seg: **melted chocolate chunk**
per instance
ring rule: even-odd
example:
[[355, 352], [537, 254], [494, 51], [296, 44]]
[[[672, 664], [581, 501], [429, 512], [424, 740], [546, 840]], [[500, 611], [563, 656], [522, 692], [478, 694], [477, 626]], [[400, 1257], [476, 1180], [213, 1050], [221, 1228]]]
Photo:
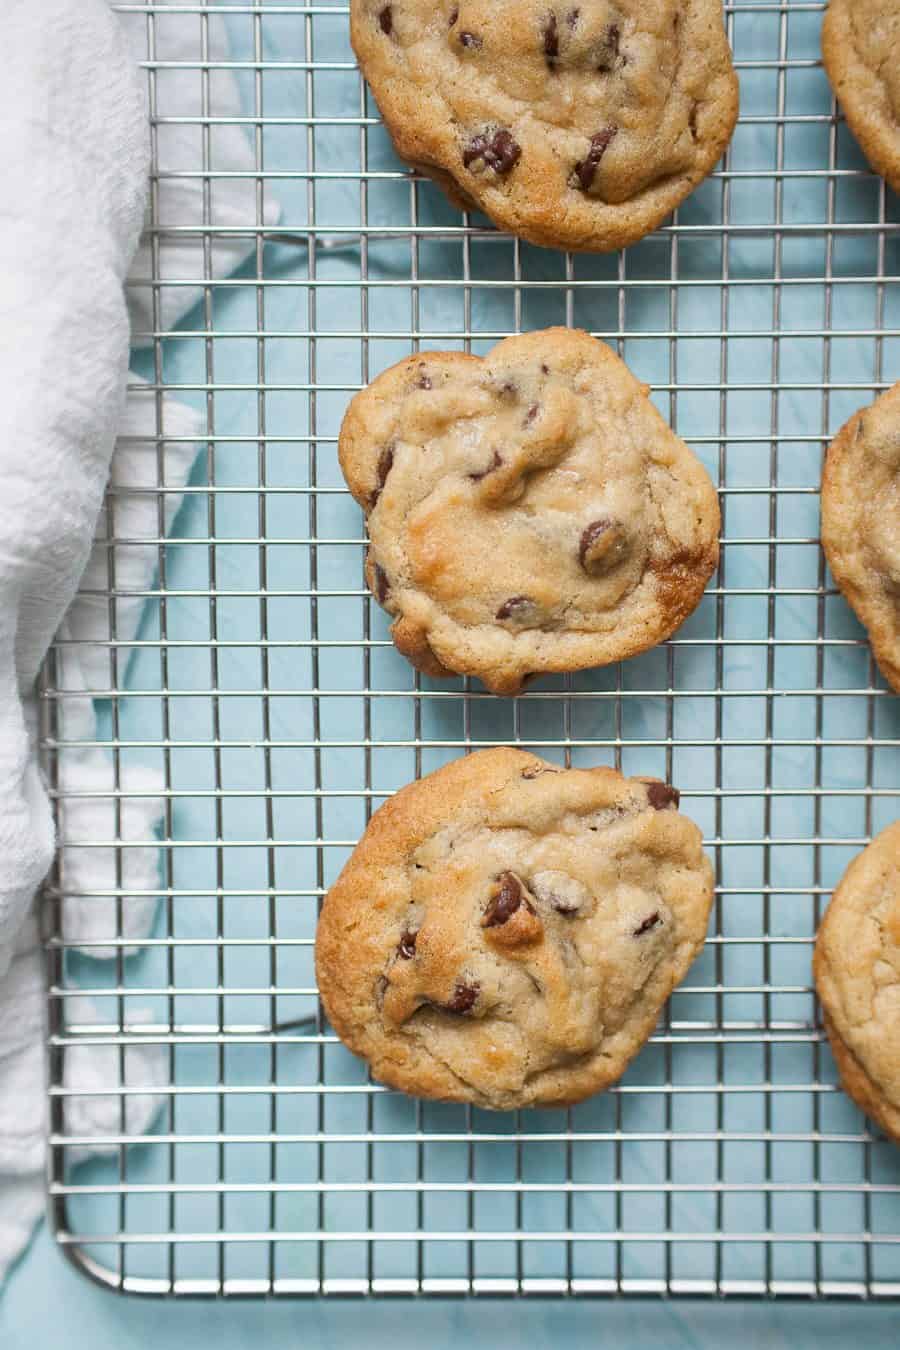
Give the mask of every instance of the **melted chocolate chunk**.
[[524, 893], [522, 884], [512, 871], [505, 871], [498, 876], [495, 889], [492, 893], [482, 920], [482, 927], [490, 928], [505, 924], [519, 908], [523, 901]]
[[380, 12], [378, 16], [378, 20], [382, 31], [385, 35], [390, 36], [393, 30], [393, 17], [391, 5], [386, 5]]
[[424, 390], [431, 390], [433, 386], [432, 380], [428, 374], [423, 372], [420, 376], [417, 385], [418, 388]]
[[451, 1000], [447, 1004], [441, 1005], [445, 1011], [456, 1014], [464, 1014], [469, 1012], [477, 1000], [480, 990], [480, 984], [476, 982], [468, 982], [464, 980], [458, 980], [455, 986]]
[[459, 40], [462, 46], [467, 49], [476, 50], [482, 48], [483, 44], [483, 39], [479, 36], [469, 31], [464, 30], [459, 33]]
[[394, 447], [392, 443], [381, 450], [378, 460], [376, 474], [376, 486], [370, 497], [370, 510], [376, 505], [392, 468], [394, 460]]
[[568, 27], [572, 30], [574, 30], [578, 23], [580, 16], [580, 9], [576, 8], [570, 10], [567, 15], [567, 21]]
[[379, 603], [383, 605], [385, 602], [389, 593], [390, 587], [387, 575], [382, 567], [377, 562], [374, 566], [375, 596]]
[[483, 479], [502, 465], [503, 461], [498, 451], [494, 450], [491, 464], [483, 470], [469, 474], [468, 476], [472, 481], [477, 482]]
[[559, 35], [557, 18], [555, 13], [551, 12], [545, 21], [542, 29], [543, 43], [543, 49], [548, 66], [554, 69], [559, 52]]
[[605, 39], [605, 45], [609, 52], [609, 57], [604, 59], [597, 67], [599, 73], [610, 73], [615, 69], [617, 62], [625, 63], [620, 51], [621, 31], [618, 24], [613, 23], [608, 26]]
[[418, 933], [407, 929], [402, 932], [397, 949], [397, 956], [402, 959], [408, 960], [414, 957], [416, 949], [416, 944]]
[[662, 921], [660, 914], [657, 910], [645, 918], [641, 923], [633, 932], [633, 936], [637, 937], [641, 936], [659, 925]]
[[468, 168], [481, 161], [485, 167], [489, 168], [499, 175], [504, 175], [510, 172], [521, 157], [521, 148], [507, 129], [501, 128], [491, 134], [483, 133], [474, 137], [464, 149], [462, 157], [464, 166]]
[[608, 126], [600, 132], [593, 135], [591, 139], [589, 151], [585, 159], [575, 165], [575, 175], [582, 190], [586, 192], [590, 190], [598, 167], [608, 147], [616, 135], [618, 130], [617, 126]]
[[459, 9], [456, 5], [451, 11], [449, 16], [448, 25], [451, 29], [455, 25], [459, 17]]
[[673, 805], [677, 808], [680, 802], [680, 793], [676, 788], [668, 784], [660, 782], [647, 783], [647, 797], [649, 805], [656, 810], [663, 810]]
[[526, 624], [532, 616], [536, 613], [537, 609], [535, 602], [526, 596], [516, 596], [508, 599], [498, 608], [495, 616], [496, 620], [501, 622], [510, 621], [522, 624]]
[[621, 562], [627, 550], [627, 537], [621, 524], [605, 516], [589, 524], [582, 533], [579, 545], [579, 560], [582, 567], [591, 575], [599, 575], [609, 570]]
[[526, 415], [525, 424], [530, 425], [536, 418], [539, 412], [539, 404], [532, 404], [529, 408]]

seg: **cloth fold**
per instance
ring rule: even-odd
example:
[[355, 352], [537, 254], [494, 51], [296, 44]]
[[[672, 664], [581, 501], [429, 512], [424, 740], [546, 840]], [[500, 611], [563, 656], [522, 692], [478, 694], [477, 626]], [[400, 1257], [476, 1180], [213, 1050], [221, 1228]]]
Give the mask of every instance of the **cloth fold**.
[[[198, 413], [132, 379], [125, 398], [130, 316], [139, 343], [153, 322], [152, 289], [138, 285], [125, 303], [125, 279], [148, 281], [153, 248], [158, 250], [160, 278], [197, 283], [161, 291], [159, 314], [165, 328], [176, 322], [201, 291], [200, 278], [226, 275], [253, 247], [252, 236], [218, 239], [206, 253], [200, 237], [153, 237], [145, 221], [149, 144], [144, 78], [135, 61], [146, 59], [146, 17], [136, 12], [114, 16], [105, 0], [6, 0], [0, 20], [5, 79], [0, 84], [0, 159], [4, 172], [4, 210], [0, 215], [0, 254], [13, 259], [0, 294], [0, 802], [0, 1286], [43, 1212], [45, 1164], [44, 977], [33, 898], [54, 857], [53, 815], [37, 761], [38, 706], [33, 684], [53, 635], [59, 629], [54, 703], [60, 839], [58, 876], [65, 938], [98, 959], [116, 952], [101, 940], [124, 936], [133, 954], [153, 926], [159, 870], [154, 833], [162, 814], [162, 778], [152, 766], [114, 762], [96, 740], [94, 695], [111, 687], [110, 638], [127, 643], [139, 628], [145, 592], [157, 568], [161, 527], [167, 532], [178, 509], [201, 429]], [[120, 1130], [119, 1051], [87, 1038], [65, 1057], [67, 1130], [87, 1139]], [[251, 225], [257, 221], [254, 181], [237, 179], [206, 199], [201, 177], [158, 180], [157, 217], [168, 224]], [[164, 1055], [152, 1043], [127, 1049], [125, 1084], [144, 1089], [126, 1098], [126, 1131], [138, 1137], [153, 1121], [165, 1075]], [[161, 166], [197, 168], [199, 127], [159, 124], [157, 142]], [[197, 71], [172, 68], [157, 76], [170, 112], [201, 114]], [[195, 55], [196, 32], [175, 15], [157, 28], [156, 59], [178, 62]], [[254, 157], [241, 127], [216, 142], [215, 167], [237, 172], [253, 168]], [[216, 76], [216, 113], [237, 112], [240, 94], [230, 70]], [[81, 1032], [99, 1017], [88, 998], [65, 998], [66, 1026], [76, 1022]], [[221, 17], [209, 17], [210, 58], [227, 56], [227, 36]], [[100, 506], [109, 479], [114, 520]], [[117, 831], [135, 847], [104, 847]], [[156, 485], [168, 487], [161, 522], [158, 511]], [[87, 1142], [68, 1159], [70, 1164], [93, 1151]], [[267, 223], [279, 218], [274, 204], [263, 213]], [[120, 595], [106, 597], [112, 574]]]

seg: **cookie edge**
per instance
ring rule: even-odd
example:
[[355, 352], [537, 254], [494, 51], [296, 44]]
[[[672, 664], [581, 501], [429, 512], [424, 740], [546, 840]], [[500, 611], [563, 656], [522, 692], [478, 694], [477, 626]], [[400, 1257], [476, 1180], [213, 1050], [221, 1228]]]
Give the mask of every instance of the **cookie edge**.
[[[511, 747], [494, 747], [468, 754], [401, 788], [373, 815], [361, 839], [323, 901], [315, 939], [315, 969], [320, 998], [328, 1020], [346, 1048], [366, 1062], [375, 1080], [414, 1097], [470, 1104], [493, 1110], [574, 1105], [618, 1082], [651, 1037], [664, 1007], [705, 946], [715, 889], [714, 868], [703, 847], [702, 831], [690, 817], [682, 816], [695, 830], [700, 862], [706, 876], [706, 923], [696, 940], [683, 942], [680, 958], [673, 949], [672, 977], [664, 997], [630, 1028], [635, 1044], [626, 1057], [597, 1051], [582, 1069], [552, 1068], [532, 1081], [545, 1084], [542, 1092], [520, 1094], [500, 1105], [475, 1089], [464, 1089], [458, 1076], [433, 1061], [409, 1071], [404, 1059], [402, 1043], [391, 1043], [381, 1034], [371, 1043], [362, 1018], [353, 1018], [353, 1001], [341, 935], [370, 894], [371, 887], [363, 883], [369, 870], [398, 860], [397, 838], [406, 839], [404, 857], [460, 807], [479, 794], [486, 800], [528, 768], [544, 772], [568, 772], [530, 753]], [[607, 765], [581, 771], [604, 776], [622, 783], [661, 781], [648, 778], [630, 779]], [[363, 969], [356, 983], [366, 979]]]
[[883, 613], [889, 601], [872, 596], [858, 583], [845, 559], [844, 533], [838, 525], [834, 514], [842, 499], [840, 475], [855, 446], [858, 428], [865, 415], [888, 395], [895, 395], [900, 402], [900, 380], [871, 404], [856, 411], [835, 436], [826, 453], [821, 482], [821, 541], [828, 565], [842, 595], [866, 631], [875, 660], [883, 676], [894, 692], [900, 693], [900, 644], [893, 636], [892, 626]]
[[[631, 629], [631, 641], [623, 641], [616, 632], [591, 634], [559, 634], [563, 637], [583, 638], [588, 657], [549, 657], [536, 669], [526, 669], [510, 661], [510, 669], [466, 659], [458, 653], [437, 652], [429, 639], [430, 629], [403, 614], [392, 623], [391, 635], [396, 647], [418, 671], [435, 678], [474, 676], [491, 692], [500, 696], [517, 696], [530, 678], [602, 668], [654, 649], [673, 635], [698, 607], [720, 559], [721, 511], [716, 486], [699, 458], [662, 416], [649, 397], [649, 388], [636, 377], [626, 363], [605, 343], [584, 330], [559, 326], [508, 336], [480, 357], [469, 353], [434, 351], [414, 353], [387, 368], [354, 395], [345, 413], [338, 437], [338, 461], [350, 491], [368, 519], [372, 486], [358, 470], [368, 432], [367, 408], [372, 400], [390, 400], [421, 363], [429, 358], [460, 367], [483, 364], [506, 347], [542, 355], [554, 342], [582, 348], [588, 361], [626, 375], [636, 398], [645, 398], [646, 409], [668, 436], [673, 437], [699, 493], [705, 498], [700, 514], [708, 526], [703, 534], [698, 528], [695, 550], [674, 556], [666, 568], [656, 571], [654, 606], [655, 623]], [[378, 600], [371, 553], [366, 560], [366, 579], [374, 598]], [[598, 656], [598, 649], [613, 646], [612, 653]]]
[[[350, 39], [360, 70], [369, 87], [398, 156], [412, 168], [424, 173], [440, 186], [456, 209], [482, 211], [500, 229], [538, 246], [576, 252], [610, 253], [626, 248], [651, 233], [708, 178], [732, 140], [739, 115], [740, 86], [722, 15], [714, 40], [722, 42], [724, 67], [715, 80], [716, 92], [708, 101], [717, 109], [716, 126], [696, 164], [688, 172], [663, 179], [626, 202], [612, 205], [587, 197], [575, 207], [564, 208], [564, 195], [569, 189], [541, 204], [533, 193], [526, 210], [512, 208], [507, 192], [489, 184], [483, 192], [470, 192], [432, 146], [419, 125], [410, 126], [404, 110], [404, 97], [391, 91], [391, 75], [373, 82], [371, 70], [380, 50], [373, 46], [362, 0], [350, 0]], [[602, 226], [595, 223], [598, 207], [604, 211], [605, 222]]]
[[856, 54], [850, 23], [850, 11], [846, 0], [831, 0], [823, 21], [821, 39], [824, 67], [833, 92], [841, 107], [848, 125], [869, 164], [889, 185], [895, 192], [900, 192], [900, 148], [896, 137], [892, 140], [887, 120], [872, 114], [866, 94], [872, 89], [882, 87], [878, 76]]

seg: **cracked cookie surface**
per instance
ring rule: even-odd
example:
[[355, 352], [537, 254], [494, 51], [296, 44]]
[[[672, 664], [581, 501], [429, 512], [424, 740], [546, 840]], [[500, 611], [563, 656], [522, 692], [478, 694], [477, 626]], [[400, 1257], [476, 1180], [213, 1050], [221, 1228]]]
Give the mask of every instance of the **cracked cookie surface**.
[[900, 1142], [900, 821], [880, 833], [848, 867], [832, 898], [817, 937], [814, 962], [815, 984], [824, 1010], [826, 1028], [845, 1090], [867, 1115], [877, 1122], [895, 1141]]
[[721, 0], [598, 0], [560, 4], [528, 0], [351, 0], [351, 37], [357, 57], [400, 156], [438, 181], [458, 207], [479, 207], [501, 227], [541, 245], [602, 252], [626, 246], [656, 227], [711, 171], [730, 140], [738, 111], [738, 86], [725, 33]]
[[822, 483], [822, 540], [828, 563], [843, 594], [866, 629], [880, 669], [894, 690], [900, 692], [900, 381], [873, 404], [854, 415], [839, 432], [827, 454]]
[[822, 44], [826, 72], [851, 129], [871, 165], [896, 191], [900, 191], [900, 0], [831, 0], [823, 23]]
[[367, 1060], [376, 1079], [412, 1094], [500, 1109], [575, 1102], [615, 1082], [652, 1032], [666, 1000], [704, 944], [713, 890], [712, 870], [697, 826], [678, 812], [678, 792], [657, 780], [626, 779], [612, 769], [561, 770], [522, 751], [503, 748], [473, 753], [404, 788], [376, 813], [350, 860], [325, 899], [316, 937], [316, 966], [320, 992], [330, 1023], [350, 1049]]
[[340, 464], [351, 491], [366, 513], [370, 544], [366, 575], [375, 597], [394, 617], [394, 643], [416, 666], [431, 675], [474, 674], [496, 693], [517, 694], [528, 675], [598, 667], [637, 654], [666, 639], [695, 608], [717, 563], [720, 517], [716, 491], [702, 466], [656, 411], [642, 386], [608, 347], [580, 331], [553, 329], [506, 339], [483, 359], [459, 353], [422, 353], [387, 370], [351, 401], [339, 437]]

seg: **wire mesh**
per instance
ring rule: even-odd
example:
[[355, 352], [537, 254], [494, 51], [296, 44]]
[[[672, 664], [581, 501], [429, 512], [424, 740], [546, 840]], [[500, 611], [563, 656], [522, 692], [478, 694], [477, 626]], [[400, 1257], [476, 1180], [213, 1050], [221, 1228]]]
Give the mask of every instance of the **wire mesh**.
[[[740, 1294], [895, 1297], [900, 1293], [900, 1160], [839, 1090], [812, 996], [810, 958], [818, 918], [848, 860], [896, 813], [899, 719], [860, 631], [827, 574], [818, 544], [818, 481], [828, 435], [897, 374], [897, 204], [868, 170], [832, 101], [819, 59], [820, 3], [737, 0], [724, 6], [742, 88], [742, 118], [725, 161], [666, 227], [617, 257], [571, 256], [529, 247], [456, 210], [396, 160], [349, 50], [346, 4], [118, 4], [144, 16], [153, 141], [153, 219], [152, 350], [132, 363], [157, 396], [157, 567], [137, 639], [116, 637], [116, 497], [109, 496], [110, 676], [99, 737], [116, 763], [116, 837], [100, 842], [69, 836], [48, 892], [51, 1219], [57, 1240], [77, 1264], [114, 1289], [151, 1294]], [[399, 785], [474, 747], [512, 741], [565, 764], [605, 763], [674, 780], [706, 836], [720, 883], [707, 948], [620, 1086], [571, 1110], [501, 1114], [404, 1098], [374, 1085], [321, 1019], [311, 958], [317, 906], [377, 805]], [[485, 350], [508, 333], [559, 322], [586, 328], [616, 347], [713, 474], [723, 505], [722, 565], [699, 610], [670, 643], [620, 667], [540, 680], [516, 701], [493, 698], [474, 682], [420, 679], [395, 652], [363, 582], [363, 526], [335, 464], [338, 423], [352, 390], [413, 348]], [[81, 847], [130, 848], [121, 828], [122, 770], [153, 763], [166, 778], [159, 921], [141, 955], [130, 955], [121, 917], [134, 892], [121, 884], [83, 900], [112, 907], [103, 963], [72, 951], [59, 916], [68, 858]], [[72, 1169], [85, 1137], [67, 1127], [64, 1050], [83, 1043], [118, 1046], [120, 1129], [103, 1137], [113, 1156]], [[168, 539], [164, 393], [194, 404], [206, 418], [204, 450]], [[125, 1074], [130, 1046], [164, 1047], [163, 1110], [151, 1134], [135, 1146], [125, 1107], [146, 1085]], [[66, 698], [58, 645], [43, 678], [44, 754], [61, 824], [70, 798], [57, 777]], [[191, 32], [201, 115], [166, 99], [161, 39], [176, 24]], [[203, 223], [159, 222], [159, 184], [179, 178], [203, 184]], [[160, 160], [159, 129], [177, 124], [197, 127], [196, 163], [175, 169]], [[255, 159], [246, 175], [218, 168], [218, 132], [243, 126]], [[252, 208], [225, 225], [215, 214], [216, 191], [237, 177], [253, 183]], [[234, 276], [214, 280], [213, 251], [223, 239], [248, 241], [249, 257]], [[161, 275], [162, 246], [200, 241], [190, 273]], [[200, 303], [178, 324], [164, 321], [167, 295], [199, 287]], [[239, 80], [242, 110], [217, 111], [223, 70]], [[226, 60], [209, 35], [224, 17], [232, 48]], [[79, 1020], [85, 992], [96, 1000], [100, 1022]]]

